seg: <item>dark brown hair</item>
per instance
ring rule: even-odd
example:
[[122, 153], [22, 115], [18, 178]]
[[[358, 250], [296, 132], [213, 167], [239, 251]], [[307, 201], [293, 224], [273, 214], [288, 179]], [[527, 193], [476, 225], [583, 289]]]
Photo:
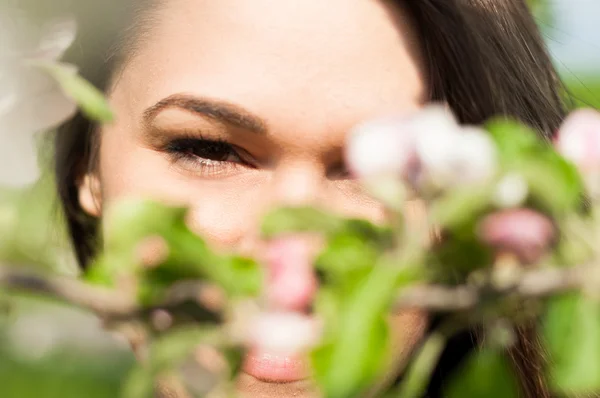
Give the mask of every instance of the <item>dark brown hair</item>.
[[[542, 137], [548, 139], [558, 128], [565, 115], [562, 87], [532, 16], [524, 0], [386, 0], [392, 4], [399, 4], [410, 13], [416, 24], [423, 46], [430, 85], [430, 100], [447, 102], [463, 123], [480, 124], [493, 116], [502, 115], [516, 118], [536, 128]], [[87, 216], [79, 205], [77, 184], [91, 161], [96, 125], [79, 114], [60, 129], [56, 137], [56, 157], [55, 168], [59, 194], [78, 261], [83, 268], [96, 253], [98, 221]], [[79, 46], [79, 55], [87, 60], [82, 69], [83, 75], [104, 90], [131, 49], [131, 34], [151, 18], [145, 1], [142, 6], [133, 29], [121, 29], [126, 35], [117, 40], [113, 38], [103, 41], [104, 50], [95, 49], [86, 55], [82, 53], [87, 47]], [[527, 397], [549, 397], [540, 376], [541, 358], [534, 334], [528, 329], [520, 332], [519, 347], [512, 357], [523, 381], [522, 386]], [[126, 3], [115, 1], [115, 5]]]

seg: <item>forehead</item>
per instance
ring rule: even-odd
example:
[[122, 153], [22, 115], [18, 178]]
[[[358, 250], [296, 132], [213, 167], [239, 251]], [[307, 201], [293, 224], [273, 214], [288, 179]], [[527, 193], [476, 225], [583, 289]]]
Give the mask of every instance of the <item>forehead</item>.
[[358, 0], [171, 0], [158, 9], [147, 36], [117, 82], [113, 96], [117, 106], [125, 104], [134, 115], [173, 93], [191, 93], [235, 102], [268, 119], [310, 115], [312, 120], [330, 119], [345, 113], [358, 119], [396, 112], [413, 107], [423, 100], [425, 90], [421, 67], [418, 39], [407, 15], [390, 1]]

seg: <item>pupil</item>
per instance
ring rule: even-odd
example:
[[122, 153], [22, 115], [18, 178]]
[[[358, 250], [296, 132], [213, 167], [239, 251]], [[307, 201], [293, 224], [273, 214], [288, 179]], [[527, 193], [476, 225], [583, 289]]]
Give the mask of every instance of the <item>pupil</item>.
[[228, 157], [230, 153], [230, 149], [228, 145], [222, 143], [214, 142], [207, 142], [202, 144], [195, 148], [193, 152], [197, 156], [207, 159], [217, 161], [225, 161]]

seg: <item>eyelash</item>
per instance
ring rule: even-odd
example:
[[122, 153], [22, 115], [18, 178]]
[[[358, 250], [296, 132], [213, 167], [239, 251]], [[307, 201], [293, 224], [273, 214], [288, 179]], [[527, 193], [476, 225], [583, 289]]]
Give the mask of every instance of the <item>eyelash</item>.
[[[244, 159], [239, 152], [244, 152], [223, 139], [206, 139], [195, 135], [192, 137], [181, 137], [173, 139], [165, 145], [164, 150], [169, 156], [172, 163], [180, 165], [186, 169], [195, 172], [199, 171], [201, 175], [208, 176], [215, 176], [234, 171], [241, 167], [246, 167], [255, 168], [250, 162]], [[228, 160], [210, 159], [211, 154], [225, 155], [225, 157], [234, 156], [237, 160]], [[344, 165], [341, 165], [342, 173], [336, 179], [348, 180], [349, 174]]]
[[[226, 141], [218, 139], [207, 139], [194, 137], [192, 138], [185, 137], [173, 139], [166, 145], [165, 150], [171, 157], [171, 161], [175, 164], [180, 164], [185, 167], [194, 171], [199, 170], [203, 175], [212, 176], [232, 171], [241, 166], [248, 166], [248, 163], [244, 161], [235, 147]], [[226, 160], [233, 155], [237, 160]]]

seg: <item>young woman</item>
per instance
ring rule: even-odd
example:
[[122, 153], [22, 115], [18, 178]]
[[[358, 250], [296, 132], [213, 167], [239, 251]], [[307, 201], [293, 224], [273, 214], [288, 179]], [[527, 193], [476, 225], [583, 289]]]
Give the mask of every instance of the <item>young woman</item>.
[[[79, 114], [62, 128], [56, 138], [56, 173], [60, 195], [79, 262], [83, 268], [98, 251], [99, 222], [108, 205], [125, 196], [142, 195], [189, 206], [193, 211], [192, 227], [216, 245], [261, 257], [263, 248], [255, 229], [262, 214], [271, 206], [316, 203], [341, 213], [382, 221], [382, 207], [363, 192], [344, 167], [343, 146], [347, 133], [358, 123], [383, 116], [408, 114], [431, 102], [445, 102], [463, 123], [478, 124], [495, 115], [510, 115], [534, 126], [543, 137], [549, 137], [558, 127], [564, 115], [560, 84], [525, 0], [276, 0], [158, 0], [134, 2], [132, 20], [120, 39], [112, 43], [110, 57], [100, 51], [85, 55], [90, 65], [83, 73], [105, 90], [116, 115], [115, 123], [99, 128]], [[315, 396], [314, 386], [298, 372], [282, 371], [280, 364], [254, 357], [239, 381], [239, 391], [246, 397]], [[528, 397], [548, 396], [539, 374], [540, 356], [532, 333], [524, 332], [510, 356], [522, 377], [522, 388]], [[395, 315], [391, 321], [398, 343], [397, 356], [407, 355], [424, 334], [430, 321], [427, 314], [410, 312]], [[431, 386], [430, 395], [438, 395], [443, 377], [466, 350], [461, 341], [450, 347]]]

